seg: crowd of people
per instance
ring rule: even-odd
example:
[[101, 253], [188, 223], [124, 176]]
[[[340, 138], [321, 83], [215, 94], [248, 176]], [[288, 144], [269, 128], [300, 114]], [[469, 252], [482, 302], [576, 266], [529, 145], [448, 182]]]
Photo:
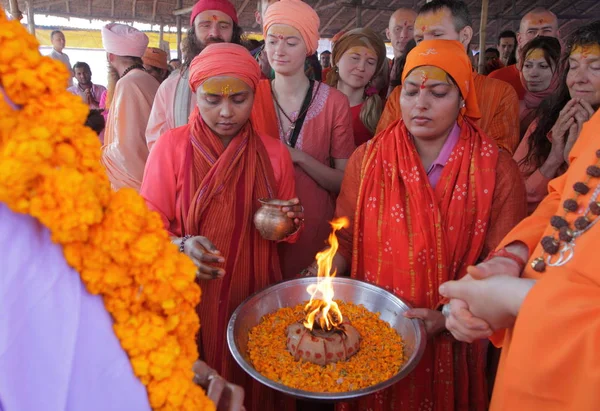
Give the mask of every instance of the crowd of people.
[[[349, 217], [350, 225], [339, 232], [340, 246], [333, 262], [338, 274], [379, 285], [413, 306], [404, 316], [424, 321], [428, 342], [423, 358], [411, 374], [392, 387], [354, 401], [324, 407], [339, 410], [596, 410], [600, 405], [595, 344], [600, 336], [600, 278], [593, 252], [600, 238], [600, 113], [600, 20], [580, 27], [563, 38], [555, 14], [539, 7], [523, 15], [518, 32], [501, 32], [496, 47], [484, 50], [486, 73], [477, 73], [470, 49], [475, 28], [467, 4], [454, 0], [431, 0], [418, 10], [400, 9], [392, 14], [386, 33], [395, 57], [388, 60], [384, 37], [369, 28], [356, 28], [334, 36], [331, 50], [317, 55], [320, 22], [316, 11], [300, 0], [258, 0], [256, 18], [265, 36], [262, 43], [246, 42], [235, 8], [228, 0], [199, 0], [192, 9], [182, 60], [169, 60], [164, 50], [148, 47], [148, 36], [130, 26], [112, 23], [101, 29], [110, 69], [108, 89], [93, 83], [90, 67], [81, 61], [72, 66], [64, 52], [64, 34], [52, 33], [53, 57], [64, 61], [78, 83], [68, 89], [90, 106], [88, 122], [103, 142], [101, 159], [114, 190], [133, 187], [160, 216], [174, 243], [196, 263], [203, 299], [197, 310], [202, 325], [197, 341], [201, 359], [227, 381], [244, 389], [246, 410], [290, 410], [307, 406], [262, 385], [239, 369], [227, 349], [226, 332], [230, 315], [248, 296], [279, 281], [318, 274], [314, 255], [324, 247], [333, 217]], [[253, 217], [264, 198], [284, 200], [283, 212], [293, 221], [293, 230], [277, 242], [264, 239], [253, 224]]]

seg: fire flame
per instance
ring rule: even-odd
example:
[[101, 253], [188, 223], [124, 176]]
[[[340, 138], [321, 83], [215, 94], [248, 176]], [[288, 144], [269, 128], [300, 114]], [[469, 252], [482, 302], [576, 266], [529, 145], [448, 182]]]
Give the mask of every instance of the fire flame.
[[341, 217], [329, 223], [333, 229], [329, 237], [330, 248], [317, 253], [316, 257], [318, 268], [318, 276], [316, 284], [312, 284], [307, 287], [307, 292], [312, 296], [309, 302], [305, 307], [306, 316], [303, 323], [306, 328], [312, 331], [316, 320], [318, 327], [325, 331], [330, 331], [340, 325], [343, 320], [342, 314], [336, 302], [333, 301], [334, 293], [332, 278], [336, 276], [336, 271], [331, 273], [333, 259], [339, 247], [339, 243], [336, 234], [340, 229], [348, 227], [350, 221], [345, 217]]

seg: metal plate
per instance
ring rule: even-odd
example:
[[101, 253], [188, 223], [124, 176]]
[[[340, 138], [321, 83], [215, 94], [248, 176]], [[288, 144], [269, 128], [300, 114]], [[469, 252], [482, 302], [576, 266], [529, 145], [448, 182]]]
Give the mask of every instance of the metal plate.
[[266, 386], [298, 398], [321, 401], [337, 401], [348, 400], [364, 396], [386, 388], [407, 376], [417, 365], [425, 349], [426, 339], [424, 324], [419, 320], [405, 318], [402, 313], [410, 309], [411, 305], [382, 288], [368, 283], [348, 278], [333, 278], [336, 300], [362, 305], [372, 312], [379, 312], [381, 319], [387, 322], [401, 335], [404, 342], [404, 352], [406, 360], [398, 373], [388, 380], [364, 389], [337, 393], [323, 393], [300, 390], [289, 387], [269, 379], [254, 369], [247, 354], [248, 336], [251, 329], [258, 324], [263, 316], [284, 307], [292, 307], [309, 299], [306, 288], [316, 280], [312, 277], [295, 279], [276, 284], [251, 296], [236, 309], [228, 323], [227, 340], [230, 351], [237, 362], [247, 373]]

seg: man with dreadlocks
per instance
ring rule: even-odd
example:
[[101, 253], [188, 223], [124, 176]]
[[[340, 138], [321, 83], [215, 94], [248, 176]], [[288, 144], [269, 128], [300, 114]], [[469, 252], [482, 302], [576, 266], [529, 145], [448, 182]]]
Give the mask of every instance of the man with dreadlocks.
[[168, 130], [188, 124], [189, 117], [195, 107], [196, 97], [189, 85], [189, 66], [194, 57], [198, 55], [207, 45], [215, 43], [229, 43], [242, 44], [242, 30], [238, 23], [238, 18], [234, 5], [227, 0], [199, 0], [195, 5], [191, 13], [190, 26], [185, 40], [186, 46], [184, 50], [184, 62], [179, 75], [173, 75], [163, 82], [157, 92], [146, 131], [146, 138], [149, 150], [153, 146], [157, 139]]

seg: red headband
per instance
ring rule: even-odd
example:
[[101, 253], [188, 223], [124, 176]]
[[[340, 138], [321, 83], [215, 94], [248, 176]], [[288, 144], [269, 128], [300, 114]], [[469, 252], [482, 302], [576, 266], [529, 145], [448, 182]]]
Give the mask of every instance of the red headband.
[[209, 10], [213, 10], [220, 11], [228, 15], [232, 20], [236, 24], [238, 24], [238, 19], [236, 10], [233, 4], [227, 0], [199, 0], [195, 5], [192, 10], [190, 18], [190, 26], [194, 26], [194, 21], [197, 15], [205, 11]]

